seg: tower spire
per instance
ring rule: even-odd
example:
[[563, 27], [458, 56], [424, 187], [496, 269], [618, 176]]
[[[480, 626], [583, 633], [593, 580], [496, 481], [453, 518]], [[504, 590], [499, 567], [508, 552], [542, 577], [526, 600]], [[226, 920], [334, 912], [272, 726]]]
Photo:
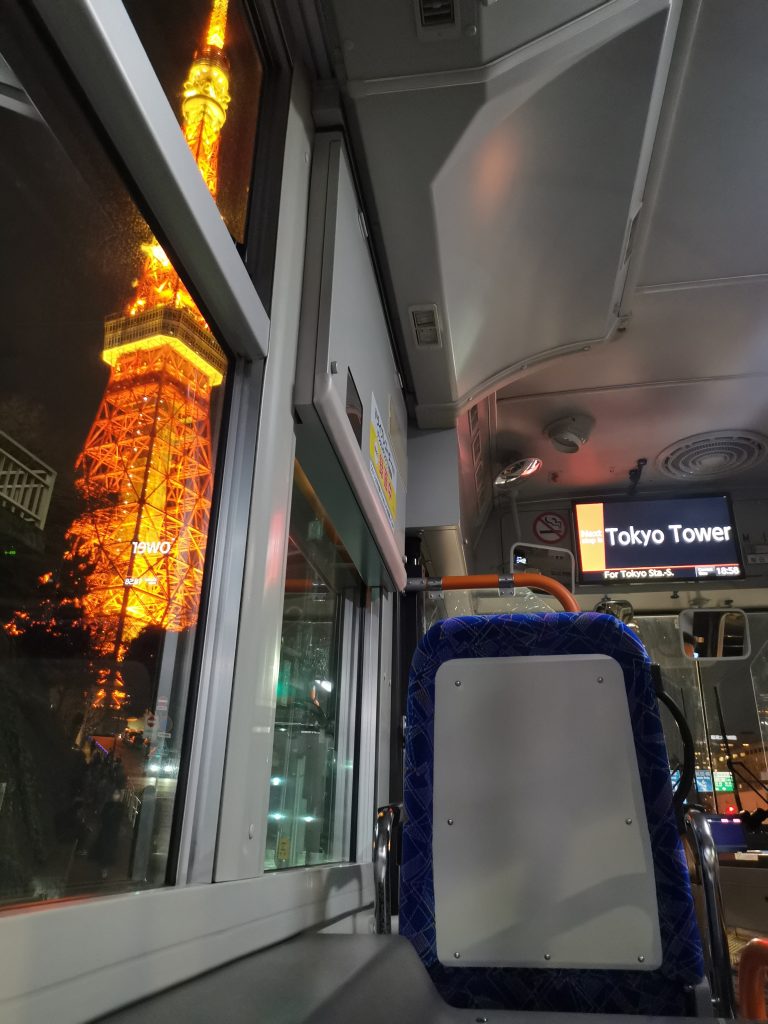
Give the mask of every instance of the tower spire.
[[183, 128], [185, 136], [211, 194], [216, 197], [218, 185], [218, 156], [221, 130], [224, 124], [230, 99], [229, 90], [229, 66], [224, 53], [228, 0], [214, 0], [204, 44], [196, 54], [184, 85], [182, 108]]
[[[195, 55], [183, 86], [181, 111], [184, 136], [210, 192], [215, 200], [218, 190], [218, 166], [221, 131], [225, 122], [230, 101], [229, 84], [229, 65], [224, 52], [227, 18], [228, 0], [214, 0], [202, 45]], [[186, 309], [202, 326], [206, 326], [202, 316], [159, 243], [154, 239], [142, 246], [144, 261], [140, 275], [135, 284], [135, 292], [127, 309], [128, 315], [135, 316], [157, 306], [172, 306], [178, 309]]]
[[214, 0], [213, 8], [209, 20], [205, 45], [223, 50], [225, 41], [228, 0]]

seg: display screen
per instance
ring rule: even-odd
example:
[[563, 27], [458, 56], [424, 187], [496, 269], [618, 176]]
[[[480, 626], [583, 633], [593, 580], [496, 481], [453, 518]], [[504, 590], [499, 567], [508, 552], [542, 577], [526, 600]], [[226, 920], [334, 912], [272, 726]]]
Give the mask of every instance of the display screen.
[[697, 769], [695, 772], [695, 787], [698, 792], [710, 793], [713, 792], [713, 781], [711, 773], [707, 770]]
[[734, 781], [732, 773], [729, 771], [714, 771], [714, 783], [715, 791], [720, 792], [734, 792]]
[[719, 852], [733, 852], [744, 851], [748, 849], [748, 843], [741, 818], [724, 817], [717, 815], [708, 815], [707, 819], [714, 842]]
[[729, 500], [725, 495], [670, 499], [630, 500], [616, 499], [597, 502], [574, 502], [575, 533], [578, 547], [579, 579], [581, 583], [627, 582], [631, 583], [738, 578], [743, 576], [737, 537]]

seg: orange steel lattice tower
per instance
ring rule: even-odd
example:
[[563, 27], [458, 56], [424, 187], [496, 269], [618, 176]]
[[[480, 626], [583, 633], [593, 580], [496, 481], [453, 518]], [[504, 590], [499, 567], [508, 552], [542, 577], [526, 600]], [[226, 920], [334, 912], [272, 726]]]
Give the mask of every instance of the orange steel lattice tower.
[[[68, 531], [69, 558], [76, 554], [94, 565], [83, 600], [84, 616], [99, 654], [119, 661], [131, 641], [149, 625], [177, 632], [195, 624], [198, 612], [212, 492], [212, 453], [210, 423], [210, 391], [221, 383], [227, 366], [226, 357], [156, 238], [142, 247], [143, 265], [126, 312], [106, 320], [103, 359], [112, 369], [102, 402], [76, 465], [76, 485], [85, 503], [85, 510]], [[228, 0], [214, 0], [204, 43], [195, 56], [185, 83], [181, 108], [184, 134], [210, 192], [216, 198], [220, 136], [230, 99], [228, 65], [223, 52]], [[119, 671], [104, 672], [93, 705], [118, 709], [126, 697]]]

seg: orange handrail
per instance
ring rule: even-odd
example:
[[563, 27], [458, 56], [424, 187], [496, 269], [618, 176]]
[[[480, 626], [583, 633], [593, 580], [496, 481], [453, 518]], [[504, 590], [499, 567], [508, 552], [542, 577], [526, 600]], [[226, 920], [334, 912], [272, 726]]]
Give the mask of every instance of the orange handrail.
[[490, 574], [485, 574], [481, 575], [453, 576], [442, 576], [442, 589], [447, 590], [470, 589], [498, 589], [503, 583], [498, 575]]
[[566, 611], [577, 613], [581, 610], [572, 593], [562, 584], [552, 578], [535, 573], [521, 573], [513, 575], [514, 586], [542, 590], [550, 594], [558, 600]]
[[[435, 589], [450, 590], [502, 589], [506, 587], [525, 587], [544, 591], [557, 599], [566, 611], [579, 613], [580, 609], [573, 595], [564, 585], [549, 577], [535, 573], [522, 573], [503, 577], [493, 574], [488, 574], [461, 576], [445, 576], [434, 581]], [[407, 590], [424, 589], [432, 589], [433, 580], [408, 580]]]
[[311, 591], [314, 585], [312, 579], [285, 579], [285, 592], [290, 594], [307, 593]]
[[742, 1018], [755, 1020], [768, 1020], [765, 989], [768, 978], [768, 939], [753, 939], [747, 945], [741, 954], [738, 983], [740, 1012]]

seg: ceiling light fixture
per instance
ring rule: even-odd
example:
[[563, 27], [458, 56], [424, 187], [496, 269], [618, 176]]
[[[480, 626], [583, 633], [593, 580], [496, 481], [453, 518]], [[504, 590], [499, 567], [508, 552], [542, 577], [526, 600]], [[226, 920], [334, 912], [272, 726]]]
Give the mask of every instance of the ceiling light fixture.
[[540, 470], [543, 464], [541, 459], [534, 457], [528, 457], [524, 458], [518, 458], [510, 463], [503, 469], [499, 473], [496, 477], [494, 482], [495, 486], [502, 487], [510, 484], [518, 480], [531, 476]]

